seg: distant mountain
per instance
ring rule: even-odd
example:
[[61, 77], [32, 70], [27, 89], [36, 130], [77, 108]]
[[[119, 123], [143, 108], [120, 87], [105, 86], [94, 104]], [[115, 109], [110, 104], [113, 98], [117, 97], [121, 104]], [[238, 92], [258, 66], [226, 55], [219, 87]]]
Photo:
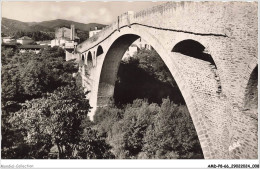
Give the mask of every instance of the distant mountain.
[[28, 30], [29, 32], [29, 28], [28, 23], [23, 22], [15, 20], [4, 18], [2, 18], [1, 29], [3, 33], [7, 33], [17, 31], [17, 30], [26, 31]]
[[91, 23], [87, 24], [66, 20], [58, 19], [49, 21], [37, 22], [23, 22], [16, 20], [6, 18], [2, 18], [1, 28], [3, 33], [7, 35], [14, 33], [18, 31], [30, 32], [37, 31], [50, 32], [54, 32], [55, 30], [55, 28], [61, 27], [63, 26], [70, 27], [71, 24], [74, 24], [76, 29], [80, 30], [81, 31], [89, 31], [91, 28], [92, 30], [96, 27], [100, 28], [100, 29], [106, 26], [106, 25], [95, 23]]
[[85, 31], [89, 31], [91, 29], [93, 30], [95, 27], [102, 28], [106, 26], [106, 25], [95, 23], [90, 23], [86, 24], [72, 21], [68, 20], [56, 19], [57, 20], [46, 21], [40, 22], [35, 24], [38, 25], [39, 25], [50, 28], [55, 28], [63, 26], [70, 27], [72, 23], [73, 24], [74, 24], [76, 29], [79, 29]]

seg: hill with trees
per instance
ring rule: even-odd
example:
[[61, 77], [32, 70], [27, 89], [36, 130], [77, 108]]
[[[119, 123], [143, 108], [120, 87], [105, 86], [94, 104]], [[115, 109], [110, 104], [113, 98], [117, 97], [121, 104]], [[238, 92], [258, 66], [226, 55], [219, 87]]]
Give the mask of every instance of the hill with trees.
[[[16, 36], [16, 38], [19, 38], [24, 35], [31, 37], [35, 40], [49, 40], [54, 38], [55, 29], [63, 26], [70, 27], [72, 23], [73, 24], [75, 25], [75, 29], [77, 30], [78, 35], [81, 39], [83, 42], [87, 37], [88, 39], [88, 32], [95, 29], [95, 27], [98, 27], [98, 29], [101, 29], [107, 25], [105, 25], [97, 23], [90, 23], [86, 24], [68, 20], [58, 19], [49, 21], [37, 22], [23, 22], [16, 20], [6, 18], [2, 18], [1, 28], [2, 32], [2, 36]], [[42, 35], [37, 37], [39, 38], [34, 38], [35, 36], [34, 35], [36, 34], [40, 34]]]

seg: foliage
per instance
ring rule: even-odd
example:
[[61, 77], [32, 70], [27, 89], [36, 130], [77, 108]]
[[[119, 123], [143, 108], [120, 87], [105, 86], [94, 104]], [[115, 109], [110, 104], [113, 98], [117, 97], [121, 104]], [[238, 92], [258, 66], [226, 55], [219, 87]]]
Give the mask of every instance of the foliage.
[[47, 158], [50, 152], [55, 151], [55, 147], [59, 153], [59, 158], [114, 158], [110, 151], [110, 146], [106, 143], [104, 138], [97, 134], [95, 130], [91, 128], [94, 124], [88, 119], [87, 114], [90, 108], [89, 102], [85, 97], [86, 94], [81, 86], [81, 81], [77, 72], [78, 68], [74, 61], [64, 61], [64, 51], [60, 48], [49, 48], [43, 50], [38, 54], [27, 52], [22, 54], [4, 50], [3, 54], [9, 60], [2, 65], [2, 118], [2, 158], [13, 159]]
[[[8, 62], [2, 66], [2, 101], [7, 101], [14, 100], [23, 102], [24, 101], [36, 97], [40, 97], [42, 93], [50, 92], [61, 86], [71, 83], [72, 77], [72, 73], [77, 71], [77, 68], [73, 62], [64, 62], [64, 51], [59, 48], [51, 48], [41, 52], [40, 54], [30, 53], [25, 53], [21, 54], [16, 53], [10, 58]], [[6, 56], [1, 55], [5, 58]]]
[[[187, 107], [179, 104], [185, 104], [175, 81], [171, 76], [167, 68], [156, 52], [142, 49], [133, 57], [123, 62], [119, 69], [118, 80], [115, 87], [115, 103], [107, 107], [98, 109], [94, 118], [94, 122], [89, 121], [87, 116], [90, 106], [81, 87], [82, 80], [74, 61], [64, 62], [64, 51], [60, 48], [48, 48], [37, 54], [27, 52], [23, 54], [18, 53], [14, 50], [2, 49], [2, 121], [2, 158], [47, 158], [49, 153], [56, 147], [60, 158], [100, 159], [107, 158], [148, 159], [146, 158], [161, 159], [194, 158], [203, 158], [202, 151], [190, 116]], [[133, 100], [133, 104], [128, 104]]]
[[36, 31], [27, 32], [25, 31], [17, 31], [12, 35], [16, 38], [20, 38], [24, 36], [27, 36], [31, 38], [35, 41], [51, 40], [55, 38], [55, 36], [54, 32], [50, 32]]
[[203, 158], [202, 152], [198, 138], [190, 116], [188, 110], [186, 106], [178, 106], [176, 105], [168, 99], [164, 99], [162, 104], [160, 108], [160, 112], [154, 116], [154, 121], [149, 126], [146, 132], [144, 139], [145, 145], [144, 143], [143, 150], [149, 158]]
[[110, 150], [111, 148], [111, 146], [110, 145], [106, 143], [105, 138], [99, 136], [97, 131], [92, 129], [88, 127], [89, 128], [86, 128], [82, 137], [81, 140], [79, 147], [78, 154], [79, 157], [85, 159], [111, 159], [115, 158], [113, 154]]
[[83, 129], [81, 126], [82, 121], [85, 119], [87, 114], [90, 107], [88, 102], [89, 101], [85, 99], [85, 95], [74, 85], [70, 85], [59, 88], [52, 93], [48, 93], [43, 97], [38, 99], [34, 99], [23, 104], [22, 103], [23, 108], [19, 111], [15, 113], [9, 121], [15, 128], [20, 129], [26, 130], [24, 138], [29, 145], [34, 146], [40, 143], [41, 146], [50, 147], [47, 145], [52, 145], [56, 144], [58, 148], [59, 152], [61, 158], [68, 158], [72, 157], [75, 150], [80, 141], [80, 137], [83, 133]]
[[[106, 137], [107, 142], [112, 146], [112, 151], [116, 158], [123, 159], [171, 159], [194, 158], [204, 158], [197, 135], [187, 108], [177, 85], [166, 66], [157, 53], [153, 50], [141, 49], [132, 57], [126, 59], [121, 62], [118, 73], [118, 78], [116, 83], [114, 96], [115, 104], [110, 106], [98, 109], [94, 118], [96, 125], [95, 127], [98, 131], [100, 135]], [[167, 97], [167, 99], [161, 99]], [[126, 104], [132, 102], [132, 104]]]
[[[187, 109], [185, 106], [178, 106], [168, 99], [163, 99], [161, 106], [154, 103], [150, 104], [145, 100], [136, 99], [132, 104], [128, 104], [124, 109], [120, 116], [116, 116], [118, 112], [122, 112], [122, 110], [114, 107], [109, 107], [101, 109], [97, 114], [99, 118], [97, 128], [100, 133], [106, 133], [108, 142], [112, 147], [112, 151], [116, 157], [121, 159], [128, 158], [132, 159], [139, 158], [145, 158], [143, 159], [151, 158], [162, 159], [166, 158], [170, 159], [185, 158], [203, 158], [202, 152], [191, 118]], [[100, 118], [100, 114], [105, 113], [104, 117]]]
[[116, 107], [112, 105], [108, 108], [98, 108], [94, 117], [94, 120], [95, 124], [99, 124], [96, 126], [98, 130], [100, 135], [104, 137], [106, 137], [108, 136], [108, 132], [111, 130], [111, 126], [115, 123], [122, 118], [123, 114], [123, 110]]
[[[43, 96], [47, 92], [51, 92], [60, 86], [70, 84], [72, 79], [71, 72], [77, 70], [72, 62], [64, 62], [64, 51], [58, 48], [48, 49], [38, 54], [28, 52], [22, 54], [10, 48], [2, 48], [2, 61], [4, 58], [1, 75], [2, 81], [2, 124], [2, 145], [3, 149], [2, 154], [4, 158], [38, 158], [40, 151], [42, 145], [38, 144], [28, 148], [28, 144], [23, 139], [26, 129], [13, 127], [11, 123], [8, 121], [15, 113], [21, 109], [20, 103]], [[38, 155], [34, 153], [33, 147], [38, 150]], [[22, 150], [24, 152], [18, 152]]]
[[184, 100], [180, 91], [175, 81], [171, 75], [168, 69], [164, 63], [160, 58], [156, 51], [152, 50], [141, 49], [140, 51], [136, 53], [133, 57], [129, 57], [129, 58], [121, 62], [118, 72], [118, 78], [115, 85], [114, 97], [116, 105], [119, 106], [129, 103], [136, 99], [148, 99], [148, 103], [156, 103], [161, 104], [162, 98], [168, 97], [172, 100], [177, 104], [185, 104]]
[[17, 54], [17, 50], [16, 46], [15, 48], [7, 48], [3, 46], [2, 45], [1, 52], [1, 61], [2, 65], [5, 65], [9, 63], [12, 59], [12, 58], [15, 54], [16, 52]]
[[172, 87], [176, 87], [176, 83], [173, 78], [169, 70], [166, 65], [161, 58], [158, 53], [154, 50], [150, 50], [142, 48], [138, 52], [134, 54], [133, 58], [139, 60], [139, 64], [138, 67], [139, 67], [147, 72], [151, 75], [155, 76], [156, 78], [157, 79], [163, 82], [165, 82], [171, 84]]
[[80, 39], [80, 42], [78, 43], [80, 43], [88, 39], [89, 37], [89, 31], [85, 31], [79, 30], [77, 31], [77, 35]]

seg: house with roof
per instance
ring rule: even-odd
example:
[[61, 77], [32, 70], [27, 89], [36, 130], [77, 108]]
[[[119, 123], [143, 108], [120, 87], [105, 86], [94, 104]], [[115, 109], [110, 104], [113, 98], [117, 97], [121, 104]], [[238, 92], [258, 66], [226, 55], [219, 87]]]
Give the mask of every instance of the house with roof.
[[102, 30], [100, 29], [99, 29], [96, 27], [95, 26], [94, 30], [90, 30], [89, 33], [89, 38], [93, 36]]
[[46, 40], [44, 41], [37, 41], [36, 44], [41, 45], [47, 46], [45, 45], [50, 46], [51, 46], [51, 41], [50, 40]]
[[20, 45], [19, 47], [18, 45], [19, 52], [22, 53], [29, 52], [33, 52], [37, 54], [41, 51], [40, 50], [49, 47], [46, 45]]
[[16, 40], [17, 42], [18, 43], [24, 45], [32, 44], [34, 41], [33, 39], [27, 36], [24, 36]]

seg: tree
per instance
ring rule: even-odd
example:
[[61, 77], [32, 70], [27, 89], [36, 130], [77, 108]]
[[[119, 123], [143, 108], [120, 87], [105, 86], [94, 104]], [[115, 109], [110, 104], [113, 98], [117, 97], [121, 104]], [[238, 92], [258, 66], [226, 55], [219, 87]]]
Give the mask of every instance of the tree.
[[139, 64], [138, 66], [150, 74], [154, 76], [161, 81], [164, 82], [168, 83], [172, 85], [172, 87], [176, 87], [177, 85], [171, 74], [166, 65], [161, 58], [158, 53], [154, 50], [150, 50], [143, 48], [138, 51], [138, 52], [134, 54], [133, 58], [139, 60]]
[[[198, 138], [190, 116], [187, 107], [182, 105], [178, 106], [172, 102], [168, 98], [163, 100], [160, 106], [154, 103], [150, 104], [145, 100], [138, 99], [133, 101], [133, 104], [129, 104], [122, 109], [117, 108], [112, 106], [104, 108], [97, 113], [99, 119], [96, 127], [100, 134], [106, 137], [107, 141], [112, 147], [111, 151], [115, 156], [116, 158], [123, 159], [129, 158], [132, 159], [140, 158], [147, 159], [164, 159], [195, 158], [203, 158], [202, 152]], [[117, 112], [121, 112], [119, 117]]]
[[[6, 50], [1, 54], [7, 56], [8, 62], [2, 66], [2, 71], [1, 75], [2, 81], [2, 132], [2, 152], [3, 158], [43, 158], [44, 154], [48, 153], [48, 150], [53, 143], [51, 139], [50, 135], [37, 135], [37, 140], [34, 142], [27, 138], [28, 134], [33, 136], [32, 131], [29, 130], [31, 124], [37, 122], [39, 126], [44, 122], [35, 117], [44, 117], [41, 108], [45, 109], [49, 109], [53, 106], [61, 106], [62, 102], [56, 99], [62, 96], [73, 97], [75, 93], [71, 91], [71, 88], [76, 90], [75, 84], [75, 80], [72, 76], [72, 73], [77, 72], [76, 64], [72, 61], [64, 62], [64, 51], [60, 48], [48, 48], [37, 54], [29, 52], [23, 53], [17, 53]], [[24, 125], [28, 127], [27, 128], [14, 124], [20, 117], [25, 117]], [[67, 104], [68, 108], [74, 102], [64, 104], [63, 107]], [[27, 120], [25, 116], [26, 113], [31, 113]], [[83, 93], [82, 97], [76, 98], [79, 99], [83, 97]], [[33, 122], [29, 123], [31, 119]], [[85, 104], [86, 107], [89, 104]], [[57, 122], [55, 125], [59, 125]], [[24, 139], [25, 135], [27, 139]], [[9, 121], [10, 117], [12, 120]]]
[[[10, 120], [10, 124], [12, 124], [14, 128], [21, 129], [25, 130], [24, 137], [25, 142], [29, 145], [36, 150], [30, 152], [31, 157], [37, 157], [36, 153], [39, 153], [41, 149], [50, 149], [51, 145], [57, 145], [60, 157], [61, 158], [72, 158], [81, 139], [81, 135], [83, 134], [82, 121], [85, 120], [90, 107], [88, 101], [85, 97], [84, 93], [78, 89], [75, 85], [70, 85], [59, 88], [52, 93], [48, 93], [43, 97], [38, 99], [34, 99], [23, 104], [22, 103], [23, 108], [19, 111], [14, 114]], [[48, 152], [49, 150], [45, 151]]]
[[158, 104], [153, 104], [149, 105], [147, 101], [141, 100], [134, 100], [133, 104], [128, 104], [125, 108], [121, 109], [117, 108], [113, 106], [107, 107], [102, 109], [97, 112], [97, 117], [95, 117], [97, 123], [97, 128], [100, 134], [107, 137], [107, 141], [112, 147], [112, 151], [116, 157], [121, 159], [124, 158], [137, 158], [137, 155], [142, 151], [143, 141], [143, 137], [147, 128], [151, 122], [153, 115], [158, 112]]
[[160, 108], [160, 113], [156, 114], [153, 121], [148, 128], [145, 135], [144, 140], [145, 143], [143, 147], [143, 151], [151, 158], [161, 158], [159, 159], [166, 158], [203, 158], [202, 152], [198, 138], [193, 124], [187, 108], [186, 106], [178, 106], [176, 105], [168, 99], [164, 99], [162, 104]]
[[110, 152], [111, 147], [108, 143], [107, 145], [105, 138], [101, 137], [98, 133], [97, 130], [92, 129], [89, 127], [85, 129], [84, 132], [83, 136], [82, 136], [78, 151], [78, 155], [80, 158], [87, 159], [111, 159], [115, 158], [115, 157], [111, 151]]
[[35, 41], [38, 41], [51, 40], [55, 38], [55, 33], [53, 32], [36, 31], [30, 31], [32, 32], [24, 31], [17, 31], [11, 34], [16, 38], [20, 38], [24, 36], [27, 36], [31, 38]]
[[156, 103], [161, 104], [162, 98], [168, 97], [172, 100], [177, 104], [185, 104], [184, 100], [180, 91], [176, 83], [168, 69], [156, 51], [152, 50], [142, 49], [132, 56], [122, 61], [119, 67], [117, 80], [115, 84], [114, 98], [117, 106], [121, 106], [125, 104], [129, 103], [136, 99], [148, 99], [148, 103]]
[[1, 51], [1, 61], [2, 65], [5, 65], [9, 63], [14, 55], [17, 53], [17, 47], [9, 48], [5, 48], [7, 47], [2, 46]]
[[64, 62], [64, 50], [60, 48], [49, 48], [44, 50], [39, 54], [28, 52], [21, 54], [15, 54], [11, 58], [8, 64], [3, 65], [2, 70], [2, 85], [3, 89], [2, 94], [2, 100], [8, 100], [24, 102], [25, 100], [29, 100], [37, 97], [41, 97], [42, 93], [51, 92], [61, 86], [64, 86], [70, 84], [73, 78], [71, 73], [77, 72], [76, 64], [72, 61]]

